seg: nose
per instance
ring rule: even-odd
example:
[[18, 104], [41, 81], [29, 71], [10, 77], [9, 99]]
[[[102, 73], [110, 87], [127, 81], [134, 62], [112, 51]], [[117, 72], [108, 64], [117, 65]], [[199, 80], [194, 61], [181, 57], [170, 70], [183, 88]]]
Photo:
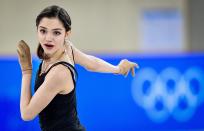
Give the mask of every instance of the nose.
[[46, 36], [46, 38], [45, 38], [47, 42], [51, 42], [53, 39], [53, 37], [51, 33], [47, 33]]

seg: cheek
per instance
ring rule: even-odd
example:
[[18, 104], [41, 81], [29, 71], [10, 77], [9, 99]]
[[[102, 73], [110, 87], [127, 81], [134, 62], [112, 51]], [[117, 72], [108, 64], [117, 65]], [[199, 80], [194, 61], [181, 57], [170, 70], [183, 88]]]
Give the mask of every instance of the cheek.
[[55, 40], [58, 46], [62, 46], [64, 43], [65, 39], [62, 35], [62, 37], [57, 37]]
[[42, 42], [43, 38], [44, 38], [42, 34], [38, 32], [37, 35], [39, 43], [40, 42]]

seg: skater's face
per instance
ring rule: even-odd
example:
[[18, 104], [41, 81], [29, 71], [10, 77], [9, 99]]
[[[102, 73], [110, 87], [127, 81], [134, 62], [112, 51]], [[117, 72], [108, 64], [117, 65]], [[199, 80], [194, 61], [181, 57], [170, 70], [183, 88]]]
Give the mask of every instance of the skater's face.
[[38, 27], [37, 28], [37, 32], [38, 40], [44, 51], [46, 55], [51, 55], [57, 51], [63, 48], [63, 47], [65, 40], [66, 36], [67, 37], [69, 33], [67, 32], [66, 31], [62, 23], [59, 19], [55, 18], [50, 18], [44, 17], [46, 18], [42, 18], [42, 20], [40, 22]]

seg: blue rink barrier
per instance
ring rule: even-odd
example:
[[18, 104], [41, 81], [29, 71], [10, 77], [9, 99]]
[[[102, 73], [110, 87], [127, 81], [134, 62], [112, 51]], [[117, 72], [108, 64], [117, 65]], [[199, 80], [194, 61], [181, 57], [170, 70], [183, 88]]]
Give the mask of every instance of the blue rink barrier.
[[[115, 65], [116, 65], [123, 57], [136, 62], [140, 65], [140, 69], [136, 71], [136, 75], [134, 78], [130, 76], [125, 77], [118, 75], [89, 72], [77, 64], [76, 67], [79, 75], [77, 85], [78, 114], [82, 124], [87, 128], [87, 131], [176, 131], [180, 130], [185, 131], [204, 130], [204, 77], [204, 54], [180, 54], [178, 55], [142, 55], [120, 56], [97, 56]], [[29, 122], [24, 122], [20, 116], [20, 104], [21, 74], [20, 67], [18, 63], [17, 57], [0, 57], [0, 69], [1, 74], [0, 81], [1, 85], [0, 96], [0, 131], [31, 131], [38, 131], [40, 130], [37, 118]], [[32, 88], [33, 90], [34, 79], [39, 63], [38, 59], [34, 58], [33, 63], [33, 69]]]

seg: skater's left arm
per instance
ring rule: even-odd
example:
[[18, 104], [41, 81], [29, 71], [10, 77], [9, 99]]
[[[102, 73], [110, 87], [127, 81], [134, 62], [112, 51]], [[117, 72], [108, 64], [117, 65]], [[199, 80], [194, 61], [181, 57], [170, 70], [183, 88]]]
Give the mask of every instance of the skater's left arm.
[[72, 43], [70, 43], [72, 47], [75, 60], [76, 63], [86, 68], [87, 70], [95, 72], [107, 73], [111, 73], [118, 74], [127, 75], [130, 70], [131, 70], [133, 76], [135, 75], [134, 70], [135, 66], [137, 68], [139, 67], [138, 64], [133, 62], [129, 61], [126, 59], [121, 60], [119, 64], [116, 66], [109, 63], [105, 61], [104, 60], [94, 56], [86, 54], [81, 51], [75, 47], [74, 47]]

